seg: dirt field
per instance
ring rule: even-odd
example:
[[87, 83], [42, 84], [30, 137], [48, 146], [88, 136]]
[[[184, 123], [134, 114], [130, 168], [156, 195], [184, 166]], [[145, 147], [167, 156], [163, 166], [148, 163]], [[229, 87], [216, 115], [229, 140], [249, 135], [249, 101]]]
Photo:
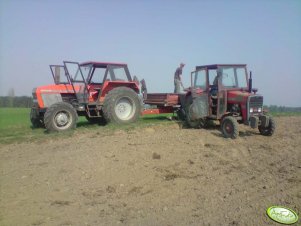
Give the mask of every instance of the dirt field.
[[266, 216], [266, 208], [272, 205], [282, 205], [292, 208], [300, 215], [301, 204], [301, 117], [276, 117], [277, 127], [274, 137], [259, 136], [259, 132], [242, 126], [239, 138], [235, 140], [223, 138], [219, 130], [213, 128], [209, 130], [197, 129], [184, 129], [176, 123], [167, 126], [159, 125], [127, 131], [120, 130], [111, 132], [111, 134], [103, 134], [103, 129], [76, 131], [70, 138], [44, 140], [33, 143], [12, 144], [0, 146], [1, 189], [0, 226], [26, 225], [140, 225], [144, 226], [207, 225], [215, 226], [222, 225], [279, 225]]

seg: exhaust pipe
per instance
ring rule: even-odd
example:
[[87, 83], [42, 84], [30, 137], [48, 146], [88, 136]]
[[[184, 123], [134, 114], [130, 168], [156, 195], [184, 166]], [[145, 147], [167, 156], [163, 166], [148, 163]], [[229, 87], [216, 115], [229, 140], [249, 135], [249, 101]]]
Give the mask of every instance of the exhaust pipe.
[[249, 88], [248, 92], [251, 93], [252, 91], [252, 71], [250, 71], [249, 84]]

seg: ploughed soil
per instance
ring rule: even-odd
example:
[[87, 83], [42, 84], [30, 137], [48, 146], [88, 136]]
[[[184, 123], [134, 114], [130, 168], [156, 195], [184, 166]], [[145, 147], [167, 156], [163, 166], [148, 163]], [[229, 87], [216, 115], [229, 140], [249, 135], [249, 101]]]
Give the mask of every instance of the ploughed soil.
[[6, 226], [23, 225], [135, 225], [149, 226], [204, 225], [242, 225], [280, 225], [267, 217], [266, 209], [273, 205], [281, 205], [294, 209], [300, 216], [301, 208], [301, 117], [276, 117], [277, 128], [273, 137], [261, 136], [257, 130], [241, 126], [239, 138], [234, 140], [223, 138], [218, 128], [202, 129], [186, 129], [176, 122], [166, 125], [152, 125], [131, 130], [113, 130], [108, 133], [102, 127], [75, 131], [70, 137], [45, 139], [32, 142], [0, 145], [0, 167], [1, 171], [0, 182], [0, 225]]

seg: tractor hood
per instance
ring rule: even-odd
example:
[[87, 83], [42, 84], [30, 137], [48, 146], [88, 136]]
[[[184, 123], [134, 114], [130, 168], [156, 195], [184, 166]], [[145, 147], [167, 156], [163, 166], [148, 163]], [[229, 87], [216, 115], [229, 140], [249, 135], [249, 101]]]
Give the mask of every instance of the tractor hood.
[[[62, 94], [74, 94], [74, 91], [72, 85], [68, 84], [60, 84], [56, 85], [54, 84], [50, 84], [52, 85], [47, 85], [38, 87], [33, 89], [33, 94], [32, 92], [34, 102], [37, 103], [40, 108], [45, 108], [50, 106], [54, 103], [58, 102], [62, 102]], [[74, 86], [75, 91], [78, 92], [80, 91], [80, 86]]]
[[237, 90], [233, 91], [235, 90], [229, 90], [227, 93], [227, 98], [229, 103], [242, 103], [247, 101], [248, 97], [253, 95], [253, 94], [246, 91]]
[[[74, 91], [72, 85], [68, 84], [60, 84], [56, 85], [54, 84], [50, 84], [52, 85], [47, 85], [38, 87], [36, 88], [36, 92], [43, 93], [43, 94], [48, 93], [74, 93]], [[78, 91], [79, 91], [80, 87], [78, 86], [74, 86], [75, 90]]]

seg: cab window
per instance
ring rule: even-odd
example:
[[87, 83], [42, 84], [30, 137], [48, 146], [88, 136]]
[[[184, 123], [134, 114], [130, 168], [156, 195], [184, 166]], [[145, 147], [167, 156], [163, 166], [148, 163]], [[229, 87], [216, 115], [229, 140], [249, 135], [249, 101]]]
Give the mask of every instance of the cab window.
[[103, 81], [105, 75], [106, 69], [107, 68], [95, 68], [95, 69], [92, 76], [90, 83], [99, 84], [101, 84]]
[[206, 74], [206, 70], [198, 70], [200, 71], [196, 71], [195, 74], [194, 87], [204, 89], [206, 89], [207, 83]]
[[127, 70], [126, 72], [125, 67], [119, 66], [110, 66], [109, 73], [109, 77], [110, 77], [112, 81], [129, 81], [127, 74]]

